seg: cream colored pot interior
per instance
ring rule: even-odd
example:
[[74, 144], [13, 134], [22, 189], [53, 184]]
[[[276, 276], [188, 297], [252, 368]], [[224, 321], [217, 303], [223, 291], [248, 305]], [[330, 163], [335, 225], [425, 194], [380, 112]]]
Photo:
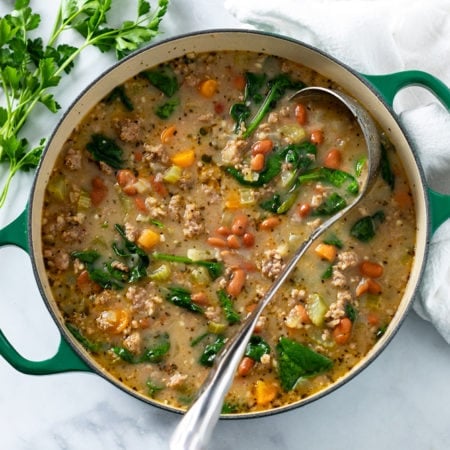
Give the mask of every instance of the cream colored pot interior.
[[[192, 52], [202, 52], [224, 50], [243, 50], [259, 52], [280, 56], [305, 65], [338, 83], [365, 107], [386, 132], [397, 149], [408, 175], [416, 206], [417, 235], [416, 256], [406, 291], [395, 317], [386, 333], [364, 359], [349, 373], [335, 384], [311, 397], [282, 409], [288, 409], [313, 400], [329, 392], [350, 379], [377, 356], [394, 334], [407, 311], [419, 279], [426, 250], [428, 232], [427, 205], [425, 193], [420, 173], [409, 145], [402, 131], [394, 118], [379, 97], [355, 74], [347, 68], [315, 50], [296, 42], [279, 37], [252, 32], [240, 31], [219, 31], [189, 35], [162, 43], [144, 50], [114, 67], [87, 89], [65, 115], [51, 138], [36, 179], [31, 204], [31, 239], [34, 259], [40, 285], [52, 314], [64, 330], [63, 321], [54, 301], [45, 274], [40, 235], [44, 194], [44, 189], [59, 152], [72, 130], [91, 108], [116, 86], [142, 71], [168, 60]], [[103, 376], [108, 377], [101, 367], [95, 365], [78, 342], [65, 333], [66, 337], [83, 357]], [[115, 379], [110, 380], [133, 395], [141, 398], [136, 392], [123, 386]], [[142, 397], [144, 401], [154, 403], [150, 399]], [[265, 414], [251, 413], [252, 417]]]

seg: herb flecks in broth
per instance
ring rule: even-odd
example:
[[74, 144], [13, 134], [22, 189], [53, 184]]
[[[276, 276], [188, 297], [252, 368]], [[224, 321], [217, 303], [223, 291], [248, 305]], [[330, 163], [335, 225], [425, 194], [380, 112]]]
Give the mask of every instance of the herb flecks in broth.
[[[191, 402], [222, 347], [264, 295], [296, 249], [322, 221], [353, 199], [366, 173], [366, 151], [363, 136], [353, 116], [335, 103], [288, 100], [295, 90], [305, 85], [330, 86], [330, 81], [300, 64], [262, 54], [239, 52], [191, 54], [134, 76], [113, 90], [87, 114], [64, 145], [47, 185], [42, 232], [47, 273], [54, 297], [70, 332], [103, 368], [134, 391], [159, 403], [185, 409]], [[353, 368], [380, 339], [394, 316], [409, 277], [415, 241], [414, 205], [404, 171], [393, 147], [385, 141], [383, 168], [374, 188], [354, 211], [314, 244], [260, 318], [224, 404], [224, 413], [259, 412], [295, 403], [329, 386]]]

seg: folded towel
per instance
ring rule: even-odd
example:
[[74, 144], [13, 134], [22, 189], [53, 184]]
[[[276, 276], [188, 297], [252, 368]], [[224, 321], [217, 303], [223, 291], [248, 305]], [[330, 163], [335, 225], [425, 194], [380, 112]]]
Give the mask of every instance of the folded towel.
[[[434, 75], [450, 86], [450, 5], [448, 0], [398, 0], [394, 1], [376, 0], [254, 0], [225, 0], [225, 7], [241, 22], [247, 27], [276, 33], [292, 37], [314, 46], [332, 55], [344, 63], [363, 73], [372, 74], [381, 74], [410, 69], [420, 69]], [[409, 88], [396, 95], [394, 107], [402, 124], [411, 138], [425, 171], [427, 182], [433, 189], [443, 193], [450, 193], [450, 114], [429, 92], [419, 88]], [[423, 319], [430, 320], [449, 344], [450, 339], [450, 222], [449, 219], [437, 230], [432, 239], [423, 279], [414, 301], [414, 309]]]

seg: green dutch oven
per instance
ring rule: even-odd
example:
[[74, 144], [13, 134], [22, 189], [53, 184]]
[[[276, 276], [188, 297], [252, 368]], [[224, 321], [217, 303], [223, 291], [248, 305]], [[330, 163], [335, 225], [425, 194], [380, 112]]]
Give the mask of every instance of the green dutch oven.
[[[450, 197], [434, 191], [427, 186], [418, 158], [392, 109], [394, 98], [399, 91], [408, 86], [417, 85], [426, 87], [450, 110], [450, 90], [445, 84], [429, 74], [419, 71], [407, 71], [380, 76], [360, 74], [326, 54], [298, 41], [272, 34], [242, 30], [221, 30], [193, 33], [164, 41], [135, 53], [109, 69], [82, 92], [63, 117], [50, 138], [37, 172], [27, 207], [17, 219], [0, 231], [0, 245], [15, 245], [28, 252], [31, 258], [34, 274], [45, 304], [60, 330], [61, 340], [56, 355], [44, 361], [30, 361], [19, 354], [0, 330], [0, 353], [10, 364], [23, 373], [39, 375], [71, 371], [84, 371], [97, 373], [128, 393], [148, 403], [178, 412], [175, 408], [162, 405], [132, 390], [110, 375], [94, 361], [67, 328], [53, 298], [45, 272], [42, 252], [41, 227], [44, 192], [42, 186], [46, 185], [55, 161], [64, 142], [82, 117], [114, 87], [140, 72], [170, 59], [192, 52], [203, 52], [225, 50], [237, 50], [261, 52], [286, 58], [304, 65], [335, 81], [360, 102], [387, 133], [389, 138], [394, 144], [406, 170], [413, 193], [416, 210], [417, 233], [416, 242], [416, 256], [405, 293], [394, 318], [385, 334], [362, 360], [349, 372], [330, 386], [314, 395], [283, 408], [275, 410], [278, 412], [302, 405], [325, 395], [351, 379], [378, 356], [395, 334], [411, 306], [413, 297], [421, 278], [432, 234], [450, 215]], [[239, 415], [254, 417], [272, 413], [264, 412]]]

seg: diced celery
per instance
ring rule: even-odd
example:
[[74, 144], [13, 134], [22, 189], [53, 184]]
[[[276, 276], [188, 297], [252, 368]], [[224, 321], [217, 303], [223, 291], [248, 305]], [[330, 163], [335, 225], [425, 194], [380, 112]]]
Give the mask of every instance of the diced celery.
[[169, 183], [173, 184], [179, 181], [181, 177], [182, 173], [182, 168], [178, 166], [174, 165], [173, 165], [167, 169], [163, 176], [163, 180]]
[[328, 306], [323, 299], [322, 296], [317, 293], [313, 293], [308, 296], [306, 304], [306, 308], [308, 315], [310, 318], [312, 323], [317, 326], [322, 326], [324, 322], [326, 312], [328, 311]]
[[168, 280], [171, 274], [171, 272], [169, 264], [162, 264], [152, 272], [149, 274], [149, 278], [153, 281], [164, 281]]
[[240, 203], [245, 206], [246, 205], [248, 206], [256, 204], [255, 193], [254, 189], [244, 188], [243, 188], [239, 190], [240, 198]]
[[151, 185], [149, 181], [145, 179], [140, 177], [134, 185], [134, 186], [139, 194], [143, 194], [149, 192], [151, 189]]
[[187, 257], [192, 260], [195, 261], [203, 260], [207, 260], [212, 258], [212, 253], [208, 250], [204, 250], [195, 248], [191, 248], [187, 250]]
[[191, 276], [192, 281], [200, 285], [206, 285], [210, 284], [211, 280], [207, 268], [203, 266], [194, 266], [196, 267], [192, 267]]
[[85, 211], [90, 208], [91, 204], [91, 199], [89, 193], [83, 190], [82, 190], [79, 197], [78, 201], [77, 206], [78, 211]]
[[64, 175], [59, 175], [52, 178], [49, 183], [47, 187], [48, 191], [54, 199], [62, 201], [66, 199], [68, 192], [68, 188], [67, 181]]
[[227, 324], [220, 323], [216, 322], [208, 322], [208, 332], [215, 334], [219, 334], [223, 333], [226, 329], [227, 328]]
[[289, 142], [294, 143], [299, 143], [305, 140], [306, 136], [306, 132], [304, 128], [298, 125], [294, 124], [288, 124], [290, 125], [285, 125], [281, 127], [280, 127], [279, 131]]
[[283, 170], [281, 173], [280, 178], [282, 187], [286, 187], [291, 185], [294, 180], [296, 175], [296, 171], [292, 170]]

